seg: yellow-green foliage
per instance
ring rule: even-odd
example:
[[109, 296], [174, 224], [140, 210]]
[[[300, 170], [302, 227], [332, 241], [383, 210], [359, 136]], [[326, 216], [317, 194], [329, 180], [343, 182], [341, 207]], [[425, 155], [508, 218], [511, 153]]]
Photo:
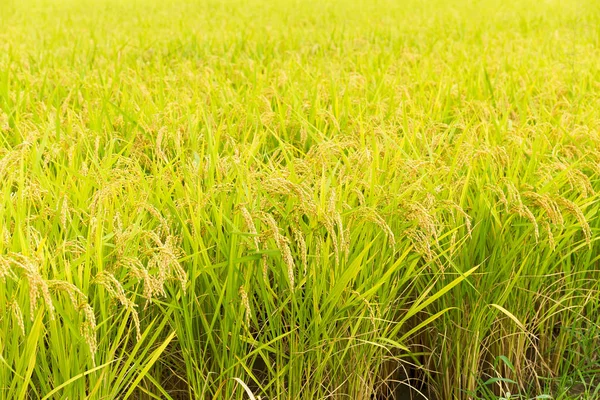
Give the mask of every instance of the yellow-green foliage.
[[343, 399], [395, 398], [400, 381], [438, 399], [565, 396], [573, 385], [594, 397], [594, 371], [599, 369], [598, 200], [600, 165], [600, 9], [594, 0], [431, 0], [218, 1], [214, 0], [0, 0], [0, 398], [7, 399], [188, 399]]

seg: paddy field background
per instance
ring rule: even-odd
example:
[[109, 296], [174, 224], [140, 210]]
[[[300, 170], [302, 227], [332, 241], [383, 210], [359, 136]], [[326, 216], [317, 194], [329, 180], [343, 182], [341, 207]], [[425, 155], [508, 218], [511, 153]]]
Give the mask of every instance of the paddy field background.
[[600, 244], [600, 217], [600, 5], [597, 1], [437, 0], [212, 1], [156, 0], [0, 0], [0, 399], [410, 399], [600, 399]]

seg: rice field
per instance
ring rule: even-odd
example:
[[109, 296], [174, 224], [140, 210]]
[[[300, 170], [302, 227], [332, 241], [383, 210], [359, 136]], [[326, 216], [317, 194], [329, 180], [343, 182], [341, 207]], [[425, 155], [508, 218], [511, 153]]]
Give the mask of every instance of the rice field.
[[600, 3], [594, 0], [318, 0], [0, 0], [0, 399], [357, 399], [484, 399], [600, 399]]

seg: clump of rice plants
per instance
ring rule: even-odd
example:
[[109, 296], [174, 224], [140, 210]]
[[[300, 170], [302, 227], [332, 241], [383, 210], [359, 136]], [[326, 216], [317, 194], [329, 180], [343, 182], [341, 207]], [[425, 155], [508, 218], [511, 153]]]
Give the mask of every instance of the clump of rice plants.
[[594, 1], [453, 1], [327, 0], [319, 2], [236, 0], [227, 1], [5, 0], [0, 6], [0, 399], [403, 399], [554, 399], [597, 398], [600, 391], [599, 203], [600, 179], [599, 10]]

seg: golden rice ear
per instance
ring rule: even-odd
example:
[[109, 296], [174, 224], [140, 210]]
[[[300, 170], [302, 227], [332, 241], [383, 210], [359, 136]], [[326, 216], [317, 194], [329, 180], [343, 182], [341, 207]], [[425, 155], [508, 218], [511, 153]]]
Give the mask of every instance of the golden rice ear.
[[509, 204], [519, 205], [522, 204], [522, 201], [520, 193], [516, 186], [514, 182], [511, 181], [504, 177], [501, 181], [505, 186], [507, 189], [508, 196], [507, 196]]
[[93, 284], [94, 283], [103, 287], [111, 296], [119, 301], [123, 306], [130, 307], [135, 307], [135, 305], [132, 301], [127, 298], [125, 291], [122, 285], [116, 278], [113, 274], [107, 271], [103, 271], [98, 273], [93, 280]]
[[87, 302], [80, 305], [80, 307], [85, 317], [85, 320], [80, 327], [80, 332], [85, 341], [89, 348], [90, 352], [92, 356], [92, 361], [95, 362], [95, 355], [97, 351], [96, 325], [96, 321], [95, 317], [94, 312], [91, 306]]
[[179, 259], [183, 253], [179, 245], [180, 240], [178, 236], [169, 235], [163, 240], [157, 232], [153, 231], [149, 231], [144, 234], [150, 240], [151, 244], [149, 244], [151, 254], [147, 269], [152, 271], [155, 267], [158, 271], [158, 278], [159, 284], [161, 288], [168, 279], [176, 279], [180, 284], [185, 294], [187, 287], [187, 273], [180, 264]]
[[421, 231], [434, 240], [437, 240], [438, 234], [438, 222], [432, 212], [423, 205], [417, 202], [409, 202], [404, 205], [404, 207], [407, 211], [407, 218], [412, 221], [415, 222], [419, 229]]
[[[332, 188], [330, 194], [327, 212], [324, 216], [325, 224], [327, 231], [331, 238], [333, 245], [336, 262], [337, 266], [340, 261], [340, 243], [344, 246], [344, 229], [340, 213], [337, 211], [336, 200], [336, 192], [335, 188]], [[337, 227], [337, 233], [336, 230], [336, 225]]]
[[595, 195], [595, 191], [588, 176], [584, 173], [578, 169], [571, 168], [570, 173], [570, 178], [574, 183], [574, 184], [579, 190], [583, 197], [586, 198]]
[[80, 332], [89, 348], [93, 360], [94, 362], [95, 355], [97, 348], [97, 344], [95, 332], [96, 326], [96, 319], [92, 308], [88, 303], [86, 295], [77, 287], [72, 283], [60, 280], [53, 280], [48, 282], [49, 286], [51, 290], [59, 290], [67, 293], [75, 310], [82, 314], [84, 319], [80, 327]]
[[187, 273], [183, 268], [178, 259], [182, 257], [183, 252], [180, 246], [180, 237], [172, 235], [169, 235], [165, 242], [165, 248], [166, 260], [168, 260], [170, 269], [170, 276], [177, 280], [181, 286], [183, 293], [186, 293], [188, 280]]
[[360, 299], [369, 311], [369, 319], [373, 327], [373, 329], [377, 329], [377, 325], [376, 320], [380, 318], [381, 312], [377, 303], [372, 304], [361, 294], [355, 290], [350, 290], [350, 293], [354, 294], [358, 298]]
[[244, 286], [240, 286], [239, 291], [240, 296], [241, 298], [241, 302], [245, 312], [245, 322], [247, 327], [250, 327], [251, 315], [251, 310], [249, 301], [247, 293], [244, 288]]
[[60, 208], [60, 223], [62, 228], [66, 230], [67, 228], [67, 223], [71, 218], [70, 209], [67, 195], [64, 195], [62, 201]]
[[165, 127], [161, 127], [160, 129], [159, 127], [156, 137], [155, 148], [156, 154], [158, 158], [165, 162], [167, 162], [167, 157], [163, 149], [163, 140], [165, 131]]
[[259, 251], [260, 247], [259, 239], [257, 230], [251, 215], [247, 208], [243, 205], [239, 205], [238, 208], [241, 214], [247, 229], [249, 233], [253, 234], [253, 239], [255, 246], [256, 250]]
[[6, 151], [1, 154], [0, 161], [0, 179], [7, 180], [16, 173], [17, 170], [16, 165], [24, 154], [23, 148], [19, 149], [15, 149]]
[[99, 135], [97, 137], [96, 135], [94, 146], [94, 152], [95, 158], [96, 160], [100, 160], [101, 158], [99, 154], [100, 146], [100, 141], [101, 139]]
[[143, 210], [147, 212], [159, 221], [160, 225], [158, 232], [159, 236], [164, 236], [169, 235], [170, 231], [170, 227], [169, 222], [160, 212], [157, 208], [145, 201], [138, 203], [138, 209], [139, 211]]
[[11, 232], [7, 226], [3, 226], [2, 229], [2, 242], [4, 246], [4, 247], [9, 248], [12, 237], [12, 236]]
[[281, 237], [278, 243], [278, 247], [282, 253], [283, 260], [287, 267], [288, 278], [292, 292], [295, 288], [295, 264], [288, 243], [287, 238]]
[[424, 256], [427, 261], [431, 261], [435, 259], [435, 254], [431, 247], [431, 243], [428, 237], [423, 232], [419, 230], [414, 228], [410, 228], [403, 232], [409, 238], [417, 252]]
[[550, 182], [558, 172], [565, 174], [567, 182], [571, 190], [576, 190], [585, 198], [594, 195], [595, 191], [588, 176], [579, 169], [560, 161], [556, 161], [551, 163], [543, 165], [540, 169], [541, 173], [545, 174]]
[[367, 203], [366, 202], [364, 195], [361, 190], [360, 190], [357, 188], [353, 188], [352, 190], [356, 195], [358, 199], [359, 205], [359, 206], [363, 206]]
[[22, 335], [25, 336], [25, 329], [23, 315], [22, 311], [19, 305], [15, 299], [11, 300], [13, 301], [8, 302], [7, 307], [8, 309], [12, 311], [13, 318], [15, 319], [16, 323], [19, 328]]
[[573, 202], [565, 198], [561, 197], [557, 197], [557, 202], [569, 213], [575, 216], [579, 224], [584, 235], [585, 240], [588, 247], [591, 247], [592, 233], [591, 229], [587, 220], [581, 209]]
[[132, 257], [125, 257], [118, 261], [118, 269], [122, 268], [128, 271], [128, 275], [143, 282], [143, 296], [147, 301], [145, 307], [148, 307], [148, 302], [157, 297], [163, 297], [167, 295], [164, 289], [164, 281], [152, 275], [139, 259]]
[[332, 243], [333, 249], [334, 250], [335, 264], [338, 265], [340, 258], [340, 252], [337, 234], [335, 230], [335, 225], [333, 219], [328, 215], [323, 215], [323, 224]]
[[455, 210], [463, 216], [464, 220], [464, 226], [466, 227], [468, 235], [470, 238], [472, 235], [472, 218], [466, 213], [462, 207], [453, 201], [449, 200], [446, 200], [441, 202], [443, 204]]
[[318, 209], [312, 197], [310, 188], [305, 184], [300, 184], [294, 183], [283, 177], [267, 177], [269, 176], [260, 178], [261, 188], [272, 194], [280, 194], [288, 196], [294, 196], [298, 199], [300, 207], [305, 214], [316, 217], [318, 214]]
[[122, 285], [113, 274], [107, 271], [102, 271], [95, 276], [93, 283], [102, 286], [108, 292], [110, 296], [118, 300], [121, 305], [131, 313], [136, 331], [136, 336], [137, 340], [141, 340], [141, 334], [139, 316], [136, 309], [137, 306], [134, 302], [127, 298], [125, 291]]
[[277, 224], [272, 215], [261, 211], [259, 215], [262, 221], [270, 228], [271, 234], [276, 243], [277, 246], [281, 253], [283, 261], [287, 267], [287, 273], [290, 286], [293, 292], [295, 286], [295, 264], [288, 243], [288, 239], [282, 235], [281, 235]]
[[536, 244], [539, 240], [539, 226], [536, 219], [534, 215], [529, 208], [525, 205], [521, 203], [521, 204], [513, 206], [509, 211], [510, 212], [518, 215], [530, 221], [534, 228], [534, 233]]
[[268, 257], [266, 253], [266, 250], [268, 250], [268, 246], [265, 240], [264, 239], [262, 243], [263, 245], [263, 251], [265, 251], [261, 256], [263, 282], [267, 283], [269, 282], [268, 273]]
[[383, 218], [374, 208], [370, 207], [361, 207], [356, 210], [353, 218], [356, 219], [360, 218], [362, 220], [374, 223], [386, 234], [388, 241], [389, 247], [395, 248], [396, 244], [395, 236], [391, 228]]
[[563, 218], [557, 203], [547, 194], [541, 195], [537, 193], [531, 191], [523, 192], [523, 197], [530, 199], [535, 204], [539, 207], [544, 210], [548, 218], [556, 225], [562, 225], [564, 222]]
[[87, 160], [83, 160], [81, 163], [81, 166], [79, 170], [80, 173], [83, 177], [87, 177], [89, 172], [89, 169]]
[[0, 282], [5, 283], [7, 277], [11, 276], [12, 272], [10, 267], [11, 263], [11, 261], [8, 257], [1, 255], [0, 256]]
[[299, 250], [303, 267], [304, 276], [306, 276], [308, 269], [308, 254], [306, 242], [303, 234], [301, 230], [297, 228], [298, 222], [290, 226], [297, 246]]
[[0, 109], [0, 132], [4, 131], [8, 131], [10, 128], [10, 127], [9, 120], [10, 122], [9, 116], [5, 113], [3, 109]]
[[117, 260], [124, 258], [125, 250], [127, 239], [124, 231], [120, 213], [117, 211], [113, 219], [113, 225], [114, 239], [116, 255]]
[[548, 242], [550, 247], [552, 251], [554, 251], [556, 247], [556, 243], [552, 231], [550, 224], [546, 221], [545, 222], [544, 220], [543, 225], [548, 237]]
[[10, 257], [10, 263], [23, 271], [29, 285], [30, 317], [33, 322], [35, 314], [37, 309], [39, 297], [43, 298], [51, 320], [54, 320], [54, 311], [55, 311], [47, 281], [42, 276], [39, 271], [39, 261], [38, 261], [19, 253], [12, 253]]
[[487, 184], [486, 183], [485, 188], [491, 191], [497, 195], [499, 199], [498, 202], [503, 205], [504, 205], [506, 211], [508, 211], [509, 204], [506, 196], [503, 189], [500, 187], [496, 185]]

